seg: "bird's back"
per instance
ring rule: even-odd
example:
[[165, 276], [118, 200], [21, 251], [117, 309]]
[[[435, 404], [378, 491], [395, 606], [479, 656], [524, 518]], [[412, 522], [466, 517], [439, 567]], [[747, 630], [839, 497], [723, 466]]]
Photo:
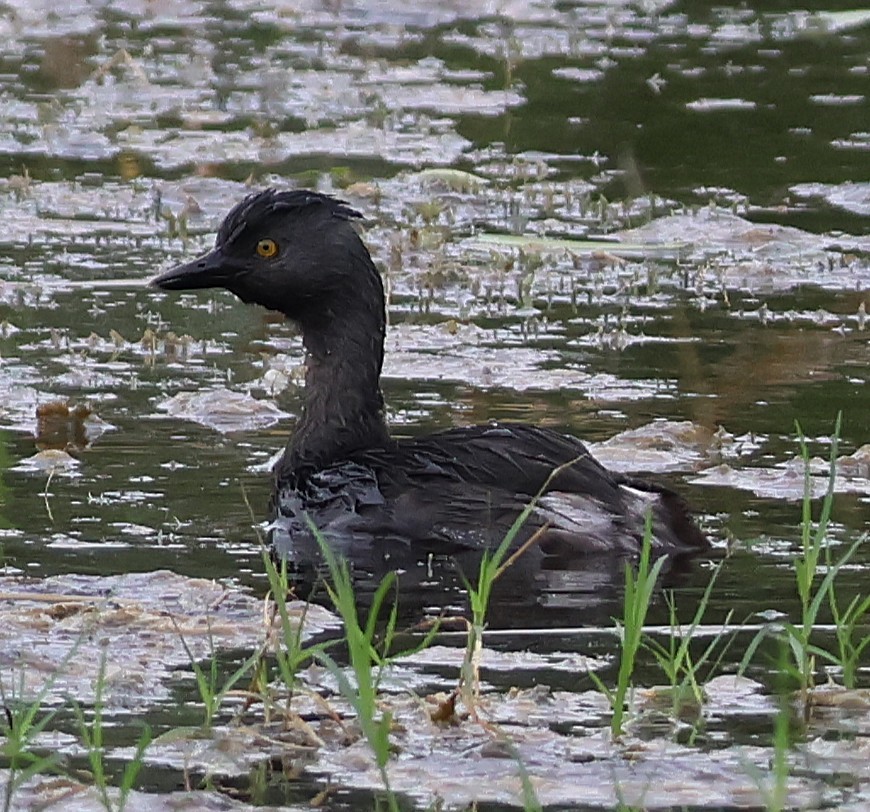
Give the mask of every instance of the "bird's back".
[[317, 554], [317, 546], [309, 525], [309, 518], [327, 543], [354, 562], [381, 561], [383, 557], [424, 559], [428, 556], [480, 551], [497, 547], [529, 503], [534, 506], [513, 541], [517, 548], [542, 527], [533, 554], [566, 557], [636, 552], [643, 536], [646, 514], [652, 512], [654, 549], [679, 554], [703, 547], [708, 543], [690, 517], [683, 499], [668, 489], [608, 471], [596, 461], [578, 439], [549, 430], [526, 425], [496, 424], [453, 429], [416, 439], [397, 440], [378, 448], [368, 448], [349, 454], [348, 458], [298, 479], [277, 483], [273, 505], [272, 541], [278, 553], [297, 562]]

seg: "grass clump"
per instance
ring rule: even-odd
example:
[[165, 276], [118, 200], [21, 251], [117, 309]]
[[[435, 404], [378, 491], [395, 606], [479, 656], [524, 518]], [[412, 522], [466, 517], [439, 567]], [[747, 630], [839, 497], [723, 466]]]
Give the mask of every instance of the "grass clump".
[[21, 786], [36, 774], [54, 772], [60, 759], [56, 753], [41, 754], [35, 747], [35, 739], [46, 729], [58, 712], [59, 707], [42, 713], [42, 704], [62, 670], [57, 669], [45, 682], [36, 697], [29, 701], [24, 701], [23, 676], [18, 690], [8, 695], [0, 682], [4, 726], [0, 730], [2, 737], [0, 744], [0, 757], [8, 766], [10, 775], [5, 787], [3, 810], [7, 812], [13, 808], [14, 795]]
[[[60, 676], [79, 648], [82, 637], [72, 647], [55, 670], [50, 674], [35, 697], [28, 701], [23, 700], [23, 678], [17, 694], [8, 695], [0, 682], [0, 696], [5, 724], [0, 730], [0, 762], [5, 762], [10, 772], [3, 799], [3, 812], [9, 812], [17, 807], [14, 802], [15, 794], [25, 783], [36, 775], [50, 773], [75, 774], [66, 767], [61, 767], [59, 754], [51, 752], [42, 754], [36, 744], [37, 737], [45, 731], [63, 706], [42, 713], [42, 706]], [[101, 658], [95, 686], [95, 695], [92, 720], [88, 723], [82, 705], [72, 697], [68, 700], [77, 723], [80, 738], [87, 755], [91, 779], [102, 804], [108, 812], [122, 812], [143, 765], [144, 755], [152, 740], [150, 728], [145, 724], [137, 741], [133, 757], [125, 766], [115, 794], [105, 764], [104, 728], [103, 721], [106, 658], [105, 651]]]
[[123, 812], [130, 793], [143, 764], [144, 754], [152, 740], [150, 727], [145, 725], [137, 742], [133, 758], [127, 762], [123, 771], [115, 800], [113, 800], [105, 763], [103, 712], [103, 693], [105, 682], [106, 655], [104, 651], [101, 657], [95, 688], [95, 694], [92, 719], [90, 723], [86, 720], [85, 713], [80, 703], [74, 699], [70, 700], [77, 723], [81, 740], [87, 753], [92, 781], [107, 812]]
[[[668, 680], [668, 686], [672, 701], [671, 713], [676, 718], [687, 702], [699, 707], [704, 701], [704, 693], [699, 673], [706, 667], [709, 672], [714, 672], [727, 651], [733, 636], [728, 643], [720, 647], [721, 642], [733, 616], [733, 610], [728, 612], [721, 629], [712, 639], [697, 658], [692, 657], [691, 645], [708, 607], [714, 586], [724, 564], [724, 560], [715, 567], [700, 599], [694, 615], [688, 627], [683, 628], [678, 619], [675, 595], [672, 590], [664, 594], [669, 612], [669, 632], [664, 643], [647, 634], [644, 639], [642, 646], [651, 653]], [[718, 656], [713, 659], [718, 647]]]
[[[781, 812], [792, 807], [788, 802], [788, 787], [791, 770], [789, 760], [789, 755], [792, 745], [791, 718], [791, 709], [787, 693], [781, 691], [778, 696], [778, 709], [773, 719], [772, 742], [772, 752], [768, 769], [765, 773], [754, 764], [746, 762], [745, 768], [758, 789], [765, 809], [769, 812]], [[789, 655], [784, 641], [780, 641], [780, 663], [782, 671]]]
[[829, 602], [835, 629], [837, 652], [833, 659], [840, 668], [843, 685], [848, 689], [856, 688], [859, 667], [864, 660], [864, 653], [870, 643], [870, 634], [861, 635], [859, 629], [862, 627], [866, 629], [866, 619], [870, 610], [870, 596], [855, 595], [844, 611], [840, 608], [833, 582], [829, 591]]
[[220, 685], [220, 667], [210, 627], [208, 636], [209, 646], [209, 656], [207, 668], [203, 667], [195, 657], [174, 618], [171, 619], [193, 670], [199, 695], [204, 707], [203, 728], [207, 731], [211, 730], [216, 715], [219, 711], [224, 699], [240, 680], [249, 674], [262, 655], [262, 650], [256, 650]]
[[[866, 532], [853, 542], [840, 557], [835, 559], [827, 542], [827, 534], [832, 510], [836, 476], [836, 465], [842, 417], [841, 413], [837, 418], [830, 452], [828, 482], [817, 522], [813, 520], [812, 502], [813, 498], [809, 451], [800, 426], [796, 426], [805, 472], [805, 479], [801, 526], [801, 549], [794, 563], [795, 584], [800, 606], [800, 619], [766, 627], [757, 633], [747, 648], [740, 665], [740, 674], [745, 671], [763, 641], [771, 634], [785, 641], [788, 655], [782, 667], [796, 682], [801, 699], [807, 711], [809, 694], [815, 686], [819, 661], [840, 668], [846, 687], [854, 687], [861, 656], [870, 643], [870, 635], [860, 636], [859, 627], [870, 609], [870, 596], [855, 595], [845, 609], [841, 609], [836, 593], [836, 580], [841, 570], [848, 564], [867, 537]], [[835, 624], [836, 648], [823, 648], [817, 641], [820, 615], [826, 608], [830, 610]]]
[[598, 690], [605, 695], [611, 708], [611, 733], [616, 738], [623, 734], [627, 698], [633, 683], [633, 677], [637, 655], [643, 645], [644, 637], [643, 628], [655, 585], [666, 559], [665, 555], [651, 563], [652, 529], [652, 517], [648, 511], [640, 556], [636, 568], [627, 563], [625, 569], [625, 580], [622, 621], [616, 620], [620, 643], [620, 664], [615, 688], [611, 689], [592, 671], [587, 672]]
[[[330, 574], [325, 589], [344, 624], [345, 638], [355, 685], [345, 672], [323, 648], [316, 653], [316, 658], [325, 665], [337, 681], [341, 694], [354, 710], [361, 730], [372, 752], [386, 792], [389, 808], [398, 812], [398, 803], [390, 787], [387, 765], [391, 751], [389, 737], [392, 724], [392, 712], [379, 709], [378, 688], [385, 668], [396, 658], [408, 656], [428, 647], [438, 630], [437, 623], [416, 646], [399, 652], [390, 651], [395, 638], [398, 615], [398, 604], [395, 596], [396, 572], [390, 572], [381, 580], [374, 594], [365, 625], [361, 623], [357, 607], [352, 575], [347, 561], [336, 555], [313, 522], [307, 518], [309, 528], [316, 538]], [[376, 642], [379, 621], [390, 590], [394, 590], [394, 598], [386, 620], [380, 650]]]
[[[297, 686], [299, 670], [319, 654], [324, 652], [334, 641], [326, 641], [306, 646], [303, 639], [305, 615], [310, 604], [306, 603], [301, 617], [293, 619], [288, 606], [288, 596], [292, 594], [288, 573], [287, 562], [284, 558], [277, 563], [263, 544], [262, 556], [269, 585], [269, 593], [272, 603], [272, 616], [268, 624], [269, 629], [273, 628], [276, 618], [279, 623], [279, 644], [273, 647], [271, 653], [274, 658], [278, 675], [288, 691], [285, 710], [285, 717], [289, 715], [291, 705]], [[254, 680], [264, 688], [269, 682], [268, 666], [264, 659], [259, 663], [258, 672]], [[268, 718], [270, 703], [264, 696], [264, 707]]]
[[[325, 650], [332, 642], [328, 641], [306, 646], [303, 640], [306, 613], [309, 605], [307, 601], [301, 617], [293, 621], [288, 606], [288, 597], [292, 594], [286, 558], [276, 562], [259, 528], [257, 534], [260, 543], [262, 559], [269, 586], [265, 602], [267, 609], [267, 638], [262, 654], [268, 648], [276, 618], [280, 625], [279, 643], [270, 649], [275, 661], [279, 677], [288, 690], [285, 709], [285, 718], [289, 717], [291, 705], [297, 685], [298, 671], [317, 654]], [[265, 657], [261, 656], [254, 665], [252, 685], [258, 688], [263, 702], [266, 719], [268, 723], [272, 704], [267, 694], [270, 681], [270, 667]], [[252, 522], [256, 528], [257, 520], [244, 487], [241, 491]], [[271, 598], [271, 611], [268, 610]]]
[[508, 558], [508, 553], [522, 527], [526, 522], [536, 503], [538, 496], [523, 509], [494, 552], [484, 551], [475, 585], [464, 578], [473, 618], [468, 625], [468, 638], [460, 676], [460, 688], [466, 708], [475, 716], [479, 687], [479, 664], [483, 646], [483, 636], [486, 624], [486, 617], [495, 582], [523, 553], [535, 544], [548, 528], [547, 524], [540, 528]]
[[472, 619], [469, 624], [467, 645], [460, 675], [460, 690], [467, 709], [476, 716], [476, 706], [479, 689], [479, 665], [487, 614], [495, 581], [529, 549], [536, 545], [549, 528], [548, 524], [543, 525], [515, 550], [510, 553], [518, 535], [542, 496], [556, 477], [582, 458], [578, 457], [553, 469], [541, 488], [519, 514], [495, 550], [484, 550], [475, 585], [463, 576], [472, 612]]

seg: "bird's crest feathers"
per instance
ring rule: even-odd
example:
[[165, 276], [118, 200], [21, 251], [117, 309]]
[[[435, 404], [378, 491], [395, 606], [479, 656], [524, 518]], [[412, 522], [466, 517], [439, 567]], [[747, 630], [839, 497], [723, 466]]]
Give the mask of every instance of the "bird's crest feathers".
[[361, 218], [361, 214], [344, 201], [325, 194], [307, 190], [299, 190], [283, 191], [270, 188], [247, 196], [231, 210], [221, 225], [217, 237], [217, 243], [222, 245], [233, 241], [248, 227], [254, 225], [263, 218], [276, 214], [289, 214], [311, 210], [314, 206], [324, 206], [331, 216], [345, 220]]

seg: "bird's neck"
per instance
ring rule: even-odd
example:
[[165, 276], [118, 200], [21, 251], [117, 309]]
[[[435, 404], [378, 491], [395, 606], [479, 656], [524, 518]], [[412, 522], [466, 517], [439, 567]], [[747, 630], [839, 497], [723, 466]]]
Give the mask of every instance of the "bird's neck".
[[361, 289], [359, 299], [345, 301], [328, 316], [315, 322], [302, 323], [307, 368], [303, 411], [289, 442], [282, 467], [290, 477], [295, 478], [344, 459], [355, 450], [384, 446], [389, 440], [384, 414], [384, 404], [379, 382], [384, 352], [385, 318], [383, 294], [378, 275], [376, 295], [368, 298]]

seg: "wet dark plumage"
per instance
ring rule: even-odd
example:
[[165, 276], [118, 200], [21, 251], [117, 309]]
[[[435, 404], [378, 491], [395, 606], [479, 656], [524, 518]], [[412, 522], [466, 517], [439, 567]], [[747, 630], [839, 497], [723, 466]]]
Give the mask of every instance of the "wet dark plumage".
[[306, 514], [334, 547], [355, 560], [380, 559], [409, 552], [414, 557], [479, 551], [498, 544], [524, 507], [543, 489], [542, 495], [517, 538], [517, 545], [545, 525], [533, 555], [574, 556], [637, 551], [647, 511], [652, 510], [654, 546], [660, 552], [683, 553], [704, 548], [708, 542], [694, 523], [682, 498], [667, 488], [606, 470], [575, 437], [528, 425], [496, 424], [453, 429], [412, 439], [392, 438], [387, 430], [379, 382], [386, 322], [382, 280], [352, 222], [359, 215], [343, 202], [314, 192], [268, 190], [248, 197], [232, 209], [220, 227], [214, 249], [198, 259], [157, 276], [152, 284], [167, 290], [224, 287], [246, 301], [282, 312], [301, 327], [307, 359], [304, 411], [274, 472], [272, 541], [279, 553], [298, 560], [315, 550]]

